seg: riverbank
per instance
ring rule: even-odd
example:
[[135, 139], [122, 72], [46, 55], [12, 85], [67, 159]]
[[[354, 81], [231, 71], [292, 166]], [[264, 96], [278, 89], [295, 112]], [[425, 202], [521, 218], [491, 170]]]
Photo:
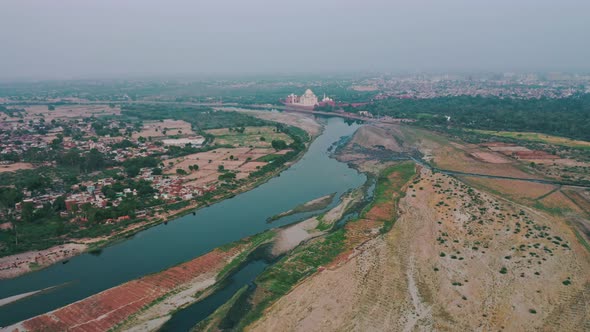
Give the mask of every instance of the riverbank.
[[273, 171], [249, 183], [245, 184], [238, 189], [216, 197], [204, 204], [197, 202], [193, 202], [182, 208], [158, 214], [149, 220], [132, 224], [120, 231], [110, 235], [97, 238], [81, 239], [69, 239], [67, 243], [42, 250], [26, 252], [0, 258], [0, 280], [13, 278], [48, 267], [54, 264], [65, 261], [75, 256], [88, 252], [99, 251], [108, 246], [126, 239], [142, 231], [160, 224], [169, 222], [186, 215], [193, 213], [197, 210], [222, 201], [253, 189], [267, 182], [296, 163], [304, 156], [312, 142], [321, 134], [323, 127], [312, 118], [304, 115], [293, 116], [292, 114], [275, 113], [268, 115], [269, 111], [240, 110], [262, 119], [266, 119], [288, 125], [298, 126], [309, 134], [310, 140], [296, 158]]
[[0, 279], [6, 279], [13, 278], [26, 273], [31, 272], [67, 259], [82, 253], [88, 249], [88, 246], [84, 244], [74, 243], [68, 243], [43, 250], [26, 252], [10, 256], [0, 258]]
[[251, 252], [273, 238], [274, 232], [268, 231], [214, 250], [206, 254], [158, 273], [153, 274], [122, 284], [61, 308], [16, 324], [6, 329], [11, 330], [45, 331], [72, 330], [88, 331], [125, 330], [131, 327], [156, 327], [164, 323], [172, 312], [198, 301], [214, 291], [215, 286], [231, 272], [233, 266], [237, 266], [243, 262]]

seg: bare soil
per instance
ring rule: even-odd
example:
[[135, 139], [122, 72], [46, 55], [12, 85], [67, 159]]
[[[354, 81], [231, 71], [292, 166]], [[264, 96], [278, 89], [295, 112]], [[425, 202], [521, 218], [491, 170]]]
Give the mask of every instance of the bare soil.
[[447, 176], [423, 171], [422, 178], [400, 202], [401, 217], [388, 234], [360, 245], [358, 252], [332, 270], [326, 269], [309, 278], [269, 308], [262, 319], [250, 326], [248, 330], [263, 331], [363, 331], [374, 330], [404, 331], [427, 330], [518, 330], [527, 331], [546, 330], [577, 331], [588, 330], [590, 294], [590, 257], [588, 251], [579, 244], [570, 228], [559, 218], [474, 190]]
[[44, 250], [26, 252], [0, 258], [0, 279], [6, 279], [15, 277], [50, 265], [77, 255], [85, 251], [87, 247], [85, 244], [72, 243], [57, 246]]

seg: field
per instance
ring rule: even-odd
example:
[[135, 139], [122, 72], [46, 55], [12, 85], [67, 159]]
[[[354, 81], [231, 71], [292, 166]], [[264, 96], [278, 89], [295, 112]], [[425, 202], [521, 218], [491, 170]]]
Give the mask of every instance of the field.
[[0, 165], [0, 173], [7, 172], [14, 172], [19, 170], [30, 169], [34, 168], [33, 164], [20, 162], [19, 163], [15, 163], [6, 165]]
[[575, 140], [563, 137], [548, 135], [539, 133], [527, 132], [517, 132], [501, 131], [479, 130], [473, 129], [471, 131], [483, 134], [522, 140], [565, 146], [569, 147], [578, 148], [590, 149], [590, 142], [587, 141]]
[[[263, 167], [268, 162], [257, 161], [258, 159], [271, 154], [283, 154], [288, 150], [276, 151], [274, 149], [241, 147], [242, 148], [220, 148], [205, 152], [198, 153], [172, 159], [165, 161], [164, 173], [171, 175], [176, 174], [177, 170], [182, 169], [188, 174], [182, 178], [190, 185], [202, 186], [209, 185], [218, 181], [218, 176], [223, 173], [220, 169], [222, 166], [224, 171], [230, 171], [235, 172], [238, 179], [245, 178], [251, 173]], [[190, 170], [188, 166], [196, 166], [200, 167], [195, 171]]]
[[31, 106], [25, 108], [26, 112], [25, 120], [33, 119], [37, 118], [44, 117], [46, 121], [50, 121], [53, 119], [84, 118], [93, 116], [116, 115], [122, 114], [120, 108], [116, 107], [112, 108], [107, 105], [71, 105], [55, 106], [55, 110], [51, 111], [46, 105], [41, 106]]
[[283, 133], [275, 131], [275, 127], [265, 126], [263, 127], [245, 127], [243, 133], [227, 128], [215, 129], [207, 130], [206, 133], [214, 135], [215, 137], [214, 143], [222, 145], [231, 145], [235, 147], [245, 147], [268, 148], [270, 147], [273, 140], [283, 140], [288, 144], [292, 142], [292, 139], [287, 135]]
[[160, 121], [144, 121], [142, 129], [139, 133], [135, 132], [131, 135], [135, 139], [142, 137], [146, 138], [151, 137], [183, 136], [191, 136], [196, 134], [192, 129], [191, 124], [182, 120], [178, 120], [167, 119]]
[[321, 132], [322, 128], [320, 124], [309, 115], [288, 113], [275, 111], [266, 111], [235, 108], [219, 108], [216, 110], [227, 111], [233, 111], [256, 117], [262, 119], [277, 122], [296, 127], [298, 127], [304, 130], [311, 136], [315, 137]]
[[469, 144], [461, 142], [454, 142], [441, 135], [423, 130], [408, 130], [408, 128], [404, 128], [403, 133], [408, 136], [414, 136], [413, 139], [418, 148], [424, 155], [424, 159], [431, 162], [432, 165], [443, 169], [471, 173], [524, 178], [543, 178], [543, 175], [528, 167], [528, 162], [523, 164], [519, 161], [512, 159], [508, 159], [502, 155], [483, 147], [473, 144]]

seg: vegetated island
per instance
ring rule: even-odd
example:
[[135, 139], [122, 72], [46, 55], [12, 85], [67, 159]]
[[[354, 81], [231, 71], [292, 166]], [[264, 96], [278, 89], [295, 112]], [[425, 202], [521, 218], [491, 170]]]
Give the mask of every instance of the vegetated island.
[[320, 197], [299, 205], [292, 209], [278, 214], [270, 217], [267, 220], [268, 224], [282, 218], [288, 216], [300, 213], [317, 211], [325, 208], [329, 206], [332, 202], [336, 194], [335, 192], [331, 194]]

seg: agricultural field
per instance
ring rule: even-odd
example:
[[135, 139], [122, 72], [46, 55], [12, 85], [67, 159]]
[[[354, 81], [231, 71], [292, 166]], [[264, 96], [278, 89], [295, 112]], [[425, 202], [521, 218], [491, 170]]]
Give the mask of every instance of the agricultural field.
[[271, 148], [256, 148], [242, 147], [240, 148], [220, 148], [208, 151], [171, 159], [165, 161], [164, 173], [171, 175], [179, 175], [179, 169], [183, 170], [186, 174], [181, 174], [183, 180], [187, 185], [206, 186], [218, 182], [218, 177], [223, 174], [229, 172], [236, 174], [237, 180], [247, 178], [251, 173], [258, 170], [269, 163], [266, 161], [259, 161], [265, 157], [285, 154], [288, 150], [277, 151]]
[[224, 128], [207, 130], [206, 133], [215, 136], [214, 143], [221, 145], [231, 145], [236, 147], [270, 148], [273, 140], [282, 140], [289, 144], [293, 141], [288, 135], [281, 132], [277, 132], [275, 127], [267, 126], [263, 126], [261, 127], [226, 128]]
[[8, 164], [4, 165], [5, 164], [0, 164], [0, 173], [7, 172], [15, 172], [19, 170], [33, 169], [34, 167], [32, 164], [19, 162], [19, 163]]
[[522, 132], [500, 131], [483, 130], [471, 129], [470, 131], [482, 134], [491, 135], [495, 136], [527, 141], [543, 143], [578, 148], [590, 149], [590, 142], [586, 141], [569, 139], [569, 138], [538, 133], [530, 132]]
[[164, 119], [160, 121], [144, 121], [142, 126], [141, 131], [132, 133], [132, 138], [137, 139], [140, 137], [148, 138], [151, 137], [155, 138], [162, 137], [175, 136], [179, 136], [183, 137], [197, 135], [192, 129], [191, 124], [185, 121], [181, 120]]

